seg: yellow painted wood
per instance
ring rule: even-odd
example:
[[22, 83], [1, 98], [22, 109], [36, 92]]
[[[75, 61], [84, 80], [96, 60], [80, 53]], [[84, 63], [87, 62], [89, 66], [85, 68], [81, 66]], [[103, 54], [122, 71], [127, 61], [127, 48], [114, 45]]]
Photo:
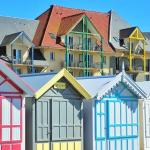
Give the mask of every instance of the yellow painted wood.
[[74, 142], [68, 142], [68, 150], [75, 150]]
[[49, 150], [49, 143], [44, 143], [44, 150]]
[[36, 150], [42, 150], [42, 144], [36, 144]]
[[63, 142], [62, 144], [61, 142], [61, 150], [67, 150], [67, 142]]
[[143, 41], [143, 45], [144, 55], [144, 71], [146, 71], [146, 52], [145, 45], [145, 41]]
[[145, 40], [144, 36], [143, 35], [139, 29], [140, 28], [135, 28], [135, 30], [131, 33], [132, 34], [128, 37], [131, 38], [139, 40]]
[[129, 37], [129, 42], [130, 46], [129, 49], [130, 47], [129, 60], [129, 64], [130, 62], [129, 66], [129, 70], [132, 71], [132, 48], [131, 43], [132, 45], [132, 41]]
[[75, 142], [75, 150], [81, 150], [81, 142]]
[[60, 143], [53, 143], [53, 147], [52, 150], [61, 150], [60, 147]]
[[58, 81], [63, 77], [65, 77], [72, 85], [82, 96], [88, 100], [91, 99], [91, 95], [87, 92], [85, 88], [82, 87], [79, 83], [66, 69], [63, 69], [57, 74], [49, 81], [41, 88], [36, 92], [34, 96], [35, 96], [36, 99], [38, 99], [47, 91]]

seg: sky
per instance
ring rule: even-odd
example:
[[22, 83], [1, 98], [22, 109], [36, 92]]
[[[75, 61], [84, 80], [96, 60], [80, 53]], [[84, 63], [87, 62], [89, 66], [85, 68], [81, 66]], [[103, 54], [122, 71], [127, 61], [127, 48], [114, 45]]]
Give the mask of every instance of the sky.
[[1, 1], [0, 8], [0, 16], [9, 16], [22, 18], [33, 19], [40, 15], [40, 14], [46, 10], [53, 4], [67, 7], [84, 9], [102, 12], [107, 12], [111, 10], [115, 11], [133, 26], [138, 26], [144, 32], [150, 32], [150, 0], [0, 0]]

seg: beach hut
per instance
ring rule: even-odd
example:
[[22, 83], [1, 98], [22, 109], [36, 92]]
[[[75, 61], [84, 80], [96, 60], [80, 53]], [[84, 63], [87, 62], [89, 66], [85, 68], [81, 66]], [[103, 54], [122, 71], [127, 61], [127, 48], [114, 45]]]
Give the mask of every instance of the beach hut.
[[116, 76], [108, 76], [80, 78], [77, 79], [80, 84], [93, 96], [93, 100], [84, 103], [84, 146], [85, 150], [137, 150], [142, 149], [140, 144], [140, 140], [143, 140], [140, 135], [142, 131], [140, 126], [143, 121], [141, 119], [141, 114], [140, 114], [142, 99], [146, 98], [146, 93], [126, 74], [124, 70]]
[[26, 149], [29, 150], [83, 150], [83, 99], [90, 99], [90, 95], [88, 93], [76, 80], [67, 70], [63, 69], [58, 73], [52, 73], [25, 75], [21, 76], [23, 80], [24, 80], [36, 91], [34, 96], [32, 99], [26, 100]]
[[150, 150], [150, 81], [145, 81], [143, 82], [137, 82], [137, 83], [147, 94], [147, 99], [144, 101], [143, 106], [143, 113], [142, 111], [143, 115], [143, 135], [144, 141], [142, 143], [144, 146], [144, 150]]
[[25, 106], [24, 108], [25, 100], [25, 95], [28, 96], [33, 95], [32, 90], [27, 84], [23, 82], [21, 78], [19, 77], [9, 68], [0, 60], [0, 150], [25, 150]]

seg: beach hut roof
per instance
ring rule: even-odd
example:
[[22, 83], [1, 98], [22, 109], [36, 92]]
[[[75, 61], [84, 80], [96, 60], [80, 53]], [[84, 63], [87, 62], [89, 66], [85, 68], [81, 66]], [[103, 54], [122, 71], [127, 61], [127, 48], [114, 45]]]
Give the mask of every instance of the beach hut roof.
[[25, 82], [13, 71], [1, 60], [0, 61], [0, 72], [1, 72], [6, 76], [17, 86], [29, 96], [33, 96], [34, 92], [34, 90]]
[[122, 72], [115, 76], [105, 76], [89, 77], [81, 77], [77, 78], [78, 82], [91, 94], [93, 98], [96, 97], [98, 99], [100, 99], [107, 94], [115, 87], [121, 82], [125, 84], [130, 89], [140, 98], [145, 98], [147, 97], [147, 93], [134, 81], [126, 74], [124, 70]]
[[60, 72], [56, 73], [38, 73], [25, 75], [21, 75], [21, 78], [25, 81], [35, 90], [35, 94], [34, 95], [36, 99], [38, 99], [47, 91], [53, 86], [62, 78], [64, 77], [82, 96], [87, 99], [91, 99], [91, 96], [81, 84], [65, 69], [62, 69]]

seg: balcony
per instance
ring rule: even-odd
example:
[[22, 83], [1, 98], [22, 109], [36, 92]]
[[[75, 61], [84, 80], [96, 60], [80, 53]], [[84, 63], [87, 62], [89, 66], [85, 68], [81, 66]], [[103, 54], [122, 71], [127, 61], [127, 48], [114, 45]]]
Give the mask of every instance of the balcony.
[[[78, 62], [70, 62], [68, 66], [68, 67], [72, 68], [76, 69], [74, 68], [79, 69], [86, 69], [84, 68], [93, 69], [100, 69], [101, 68], [101, 64], [99, 62], [95, 63], [88, 63], [88, 67], [86, 67], [86, 63], [81, 62], [77, 61]], [[65, 62], [63, 66], [64, 66], [65, 68], [66, 64]]]
[[67, 43], [67, 47], [69, 50], [84, 51], [88, 50], [89, 51], [93, 51], [98, 52], [102, 51], [102, 43], [99, 37], [99, 35], [87, 34], [77, 33], [79, 34], [70, 33], [70, 35], [68, 37]]
[[33, 60], [33, 65], [36, 66], [45, 66], [43, 67], [49, 66], [49, 63], [45, 60]]
[[39, 66], [45, 66], [43, 67], [49, 66], [49, 63], [45, 60], [32, 60], [34, 61], [30, 60], [23, 61], [20, 59], [16, 60], [18, 59], [14, 59], [13, 62], [14, 65], [21, 65], [32, 66], [30, 65]]

